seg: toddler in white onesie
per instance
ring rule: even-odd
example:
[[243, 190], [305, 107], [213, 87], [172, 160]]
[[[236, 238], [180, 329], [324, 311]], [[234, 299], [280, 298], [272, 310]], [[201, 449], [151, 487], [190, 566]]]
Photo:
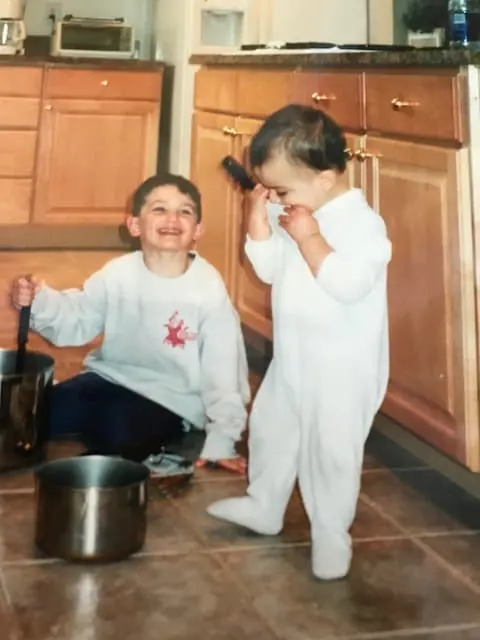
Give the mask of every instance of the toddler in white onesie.
[[313, 575], [321, 579], [337, 579], [349, 574], [352, 554], [349, 531], [355, 516], [359, 493], [365, 441], [386, 392], [389, 367], [387, 305], [387, 266], [391, 257], [391, 247], [382, 218], [367, 203], [362, 192], [347, 185], [345, 139], [339, 127], [320, 110], [291, 104], [269, 117], [253, 139], [250, 149], [250, 164], [259, 184], [250, 196], [246, 253], [260, 279], [272, 286], [274, 356], [253, 406], [250, 421], [249, 484], [246, 497], [225, 499], [208, 507], [210, 515], [266, 535], [277, 535], [282, 529], [285, 511], [297, 478], [311, 527]]

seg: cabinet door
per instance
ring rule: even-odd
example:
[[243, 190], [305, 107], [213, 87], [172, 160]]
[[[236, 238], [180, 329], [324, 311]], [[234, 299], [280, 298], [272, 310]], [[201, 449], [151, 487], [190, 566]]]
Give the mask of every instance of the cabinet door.
[[52, 99], [47, 102], [42, 113], [34, 208], [34, 221], [38, 223], [57, 224], [81, 223], [118, 224], [123, 222], [132, 192], [141, 181], [156, 171], [159, 119], [159, 107], [157, 103], [137, 101], [110, 101], [67, 99]]
[[347, 168], [345, 176], [346, 181], [349, 188], [360, 188], [365, 190], [366, 186], [366, 172], [367, 168], [366, 164], [358, 159], [357, 155], [364, 145], [364, 136], [362, 136], [351, 134], [345, 134], [347, 146], [347, 158], [348, 156]]
[[[235, 202], [235, 215], [238, 231], [236, 240], [237, 248], [235, 257], [237, 266], [235, 295], [236, 305], [240, 314], [242, 321], [247, 327], [266, 338], [272, 338], [271, 305], [271, 287], [264, 284], [256, 276], [244, 251], [244, 245], [246, 234], [246, 217], [244, 213], [243, 198], [238, 197]], [[242, 118], [238, 118], [235, 129], [238, 133], [235, 145], [235, 152], [239, 161], [248, 167], [247, 151], [251, 138], [262, 124], [261, 120]]]
[[203, 257], [216, 267], [225, 280], [229, 292], [233, 297], [234, 281], [234, 267], [236, 255], [234, 246], [235, 224], [233, 207], [234, 191], [221, 165], [223, 157], [234, 154], [235, 117], [198, 111], [194, 113], [192, 132], [192, 146], [191, 173], [192, 179], [200, 190], [202, 197], [203, 219], [205, 231], [198, 244], [199, 251]]
[[467, 174], [467, 158], [462, 151], [376, 138], [367, 137], [369, 173], [369, 194], [374, 205], [385, 219], [393, 245], [393, 256], [389, 271], [389, 307], [391, 362], [390, 386], [382, 411], [423, 439], [474, 470], [479, 470], [477, 351], [471, 218], [468, 190], [462, 185], [462, 177]]

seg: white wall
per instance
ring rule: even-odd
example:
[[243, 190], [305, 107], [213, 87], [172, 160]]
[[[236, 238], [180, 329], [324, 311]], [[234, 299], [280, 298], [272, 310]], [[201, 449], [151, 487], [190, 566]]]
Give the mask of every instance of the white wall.
[[278, 41], [306, 41], [329, 42], [338, 44], [351, 43], [365, 43], [367, 35], [367, 0], [275, 0], [268, 2], [269, 10], [273, 16], [271, 25], [271, 39]]
[[105, 17], [110, 18], [123, 17], [135, 27], [136, 38], [143, 43], [142, 56], [150, 55], [150, 40], [152, 32], [153, 0], [57, 0], [27, 0], [26, 13], [25, 17], [27, 33], [31, 35], [50, 35], [50, 23], [47, 18], [49, 8], [52, 4], [61, 5], [61, 15], [72, 14], [79, 17]]
[[392, 44], [394, 41], [394, 4], [393, 0], [370, 0], [370, 44]]

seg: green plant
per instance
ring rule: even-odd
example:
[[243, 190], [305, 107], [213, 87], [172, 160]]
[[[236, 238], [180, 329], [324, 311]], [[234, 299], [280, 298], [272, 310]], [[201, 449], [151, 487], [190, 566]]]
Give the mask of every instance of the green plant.
[[448, 21], [448, 0], [411, 0], [406, 12], [403, 17], [404, 24], [408, 30], [415, 32], [422, 32], [426, 33], [431, 32], [435, 29], [440, 28], [446, 28]]

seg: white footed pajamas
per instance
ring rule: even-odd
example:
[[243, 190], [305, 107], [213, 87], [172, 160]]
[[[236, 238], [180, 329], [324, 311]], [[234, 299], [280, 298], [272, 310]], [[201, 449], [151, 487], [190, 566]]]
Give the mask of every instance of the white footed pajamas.
[[351, 560], [351, 543], [349, 531], [355, 515], [360, 486], [364, 444], [384, 396], [388, 379], [388, 340], [386, 275], [391, 249], [382, 218], [369, 207], [360, 191], [353, 190], [322, 207], [315, 215], [322, 234], [334, 251], [324, 262], [316, 279], [311, 273], [296, 245], [275, 223], [281, 209], [276, 207], [272, 217], [273, 236], [262, 242], [247, 241], [246, 252], [260, 279], [271, 284], [274, 327], [274, 356], [254, 403], [250, 420], [249, 497], [221, 501], [208, 508], [211, 515], [248, 527], [260, 533], [274, 535], [281, 531], [285, 511], [296, 479], [311, 523], [313, 573], [321, 579], [341, 578], [348, 573]]

